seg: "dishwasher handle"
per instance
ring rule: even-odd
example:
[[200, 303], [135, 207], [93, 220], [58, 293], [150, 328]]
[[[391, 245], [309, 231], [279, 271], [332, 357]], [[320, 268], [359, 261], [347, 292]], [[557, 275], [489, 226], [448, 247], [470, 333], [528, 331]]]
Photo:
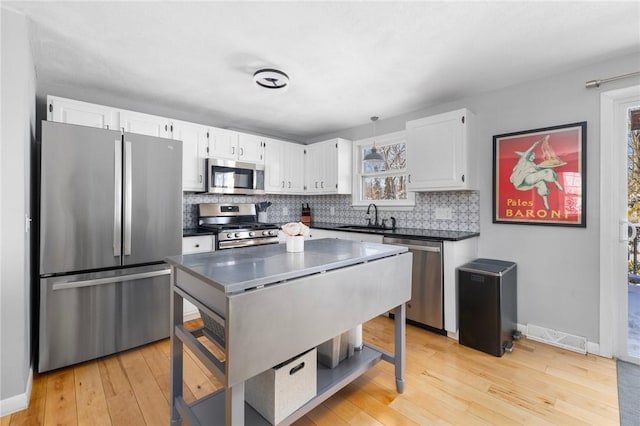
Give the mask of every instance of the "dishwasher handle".
[[409, 249], [423, 251], [427, 252], [440, 253], [441, 251], [441, 244], [433, 245], [412, 244], [406, 240], [400, 240], [393, 238], [383, 238], [383, 244], [396, 245], [409, 248]]
[[441, 249], [438, 247], [423, 246], [417, 245], [408, 244], [400, 243], [388, 243], [401, 246], [409, 248], [409, 249], [422, 251], [429, 252], [440, 253]]

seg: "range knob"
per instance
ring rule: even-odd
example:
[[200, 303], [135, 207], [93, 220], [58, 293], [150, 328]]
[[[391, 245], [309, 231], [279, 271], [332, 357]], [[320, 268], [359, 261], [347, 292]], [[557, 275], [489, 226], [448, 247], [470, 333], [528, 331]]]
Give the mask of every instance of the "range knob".
[[266, 230], [262, 232], [263, 237], [264, 236], [268, 236], [269, 235], [269, 231], [266, 231]]
[[233, 238], [233, 234], [229, 233], [227, 233], [226, 236], [227, 239]]
[[236, 238], [240, 237], [240, 234], [239, 233], [235, 233], [234, 235]]
[[274, 236], [272, 235], [276, 235], [276, 232], [274, 230], [270, 230], [269, 232], [268, 230], [269, 235]]
[[250, 231], [248, 235], [250, 236], [248, 237], [252, 237], [255, 236], [255, 232], [254, 231]]

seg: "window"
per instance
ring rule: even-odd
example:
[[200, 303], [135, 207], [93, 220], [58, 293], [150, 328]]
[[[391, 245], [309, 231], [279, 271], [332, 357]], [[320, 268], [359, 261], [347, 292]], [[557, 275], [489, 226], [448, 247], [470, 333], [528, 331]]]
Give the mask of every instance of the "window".
[[355, 141], [353, 145], [354, 153], [354, 175], [352, 202], [354, 206], [365, 206], [371, 203], [381, 206], [415, 206], [414, 192], [407, 192], [406, 144], [405, 131], [385, 135], [377, 136], [375, 140], [377, 151], [383, 157], [382, 161], [372, 163], [364, 160], [365, 156], [371, 153], [373, 144], [373, 138]]

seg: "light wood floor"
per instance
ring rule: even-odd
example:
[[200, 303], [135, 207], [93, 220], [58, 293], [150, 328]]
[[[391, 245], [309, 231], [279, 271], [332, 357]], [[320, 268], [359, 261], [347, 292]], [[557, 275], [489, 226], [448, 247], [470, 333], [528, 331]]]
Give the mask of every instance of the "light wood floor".
[[[402, 395], [395, 393], [393, 365], [381, 362], [300, 420], [295, 425], [427, 425], [434, 424], [471, 425], [480, 424], [503, 425], [519, 424], [540, 425], [616, 425], [619, 421], [615, 361], [591, 355], [581, 355], [525, 339], [518, 341], [513, 353], [498, 358], [460, 345], [450, 339], [408, 325], [407, 330], [407, 354], [406, 389]], [[164, 340], [133, 350], [34, 377], [30, 409], [1, 418], [1, 425], [169, 425], [169, 340]], [[220, 385], [192, 355], [184, 357], [185, 399], [190, 402], [211, 392]], [[391, 351], [392, 322], [389, 318], [378, 317], [364, 325], [364, 340]]]

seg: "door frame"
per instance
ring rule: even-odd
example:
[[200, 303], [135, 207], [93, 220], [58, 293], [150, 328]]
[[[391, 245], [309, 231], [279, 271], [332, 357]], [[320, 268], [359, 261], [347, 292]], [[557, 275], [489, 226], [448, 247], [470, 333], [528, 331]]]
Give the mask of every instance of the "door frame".
[[599, 355], [607, 357], [614, 357], [635, 362], [639, 362], [627, 356], [627, 338], [626, 334], [628, 317], [627, 288], [615, 284], [627, 281], [626, 273], [619, 268], [619, 260], [622, 255], [626, 256], [627, 241], [621, 240], [622, 234], [627, 231], [623, 224], [627, 219], [626, 214], [622, 215], [612, 207], [626, 203], [626, 179], [621, 176], [619, 164], [626, 160], [626, 145], [610, 143], [610, 141], [626, 139], [626, 121], [624, 127], [616, 119], [622, 106], [635, 99], [640, 99], [640, 85], [614, 90], [601, 93], [600, 162], [600, 289], [600, 330]]

